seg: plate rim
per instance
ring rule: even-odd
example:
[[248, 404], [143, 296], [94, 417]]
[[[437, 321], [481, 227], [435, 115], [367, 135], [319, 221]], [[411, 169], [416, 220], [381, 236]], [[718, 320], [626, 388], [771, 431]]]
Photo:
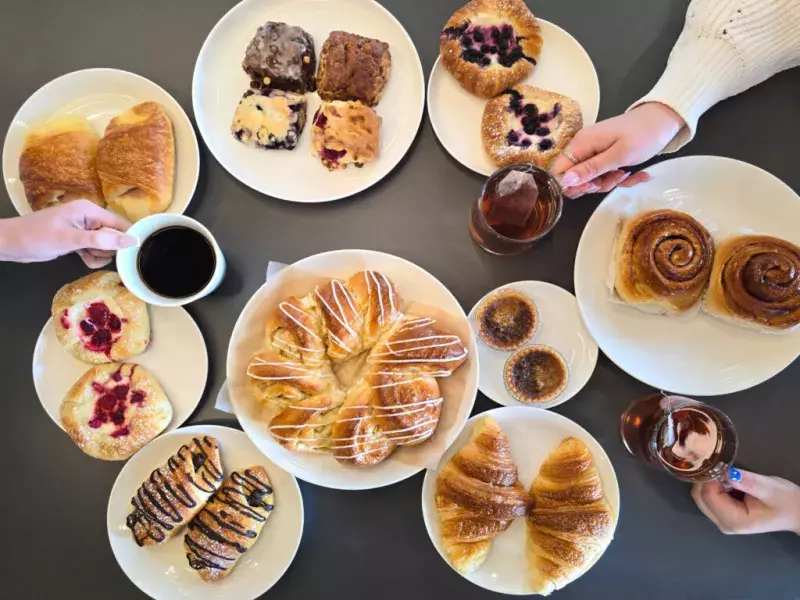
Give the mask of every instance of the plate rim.
[[[356, 249], [340, 249], [322, 252], [305, 257], [286, 266], [271, 281], [266, 281], [255, 290], [239, 314], [229, 339], [226, 356], [226, 386], [232, 379], [232, 371], [231, 358], [233, 354], [233, 347], [237, 332], [242, 323], [242, 315], [248, 311], [265, 288], [278, 282], [280, 277], [290, 268], [314, 259], [320, 259], [334, 254], [357, 253], [363, 256], [371, 254], [400, 261], [413, 269], [423, 272], [434, 280], [448, 294], [468, 322], [468, 319], [462, 305], [453, 294], [439, 279], [422, 267], [404, 258], [388, 253], [374, 250]], [[353, 483], [349, 484], [322, 482], [315, 477], [300, 477], [287, 468], [279, 466], [297, 478], [312, 484], [328, 489], [355, 491], [378, 489], [399, 483], [424, 470], [425, 466], [400, 463], [406, 468], [399, 475], [388, 479], [378, 485]], [[239, 417], [239, 401], [228, 386], [228, 395], [233, 412], [246, 435], [259, 450], [269, 458], [267, 452], [262, 448], [248, 429], [247, 420]], [[474, 409], [480, 376], [480, 364], [477, 350], [472, 352], [470, 358], [475, 361], [476, 378], [475, 391], [469, 403], [469, 414]], [[456, 437], [460, 435], [470, 418], [469, 416], [460, 427]], [[477, 349], [477, 341], [473, 335], [472, 341]], [[445, 454], [450, 446], [443, 450]]]
[[210, 153], [229, 175], [244, 185], [262, 195], [282, 201], [303, 204], [322, 204], [353, 197], [378, 184], [396, 170], [407, 156], [419, 134], [426, 106], [426, 80], [417, 48], [408, 32], [399, 20], [385, 7], [376, 0], [339, 0], [345, 2], [359, 2], [373, 4], [386, 15], [401, 31], [413, 51], [418, 79], [420, 83], [420, 97], [417, 102], [418, 108], [413, 135], [397, 160], [387, 171], [375, 180], [358, 186], [344, 195], [334, 194], [320, 196], [311, 200], [297, 200], [266, 192], [240, 179], [228, 163], [220, 158], [208, 138], [202, 117], [203, 111], [198, 109], [198, 99], [200, 92], [199, 74], [201, 62], [208, 51], [209, 41], [223, 22], [244, 5], [265, 2], [265, 0], [240, 0], [225, 13], [214, 25], [207, 35], [198, 53], [192, 75], [191, 97], [193, 110], [199, 131]]
[[[271, 465], [289, 476], [299, 499], [299, 508], [300, 520], [299, 535], [291, 557], [281, 572], [267, 588], [259, 593], [259, 596], [267, 592], [279, 582], [294, 562], [304, 535], [305, 521], [305, 511], [303, 494], [296, 477], [273, 462], [260, 450], [244, 431], [226, 425], [208, 424], [195, 424], [178, 428], [158, 437], [166, 437], [176, 434], [200, 433], [209, 430], [213, 431], [224, 429], [243, 435], [246, 441], [252, 445]], [[106, 526], [108, 539], [115, 561], [126, 577], [138, 589], [150, 597], [150, 594], [139, 586], [139, 584], [130, 577], [118, 558], [112, 542], [112, 531], [110, 517], [112, 499], [123, 471], [131, 461], [126, 461], [117, 475], [110, 491], [106, 509]]]
[[[92, 73], [100, 75], [111, 73], [139, 80], [156, 87], [180, 109], [180, 116], [191, 133], [193, 144], [190, 150], [196, 158], [197, 167], [193, 175], [193, 183], [185, 205], [177, 214], [184, 214], [194, 198], [198, 186], [201, 159], [197, 135], [191, 121], [182, 105], [165, 89], [157, 83], [141, 75], [130, 71], [108, 67], [92, 67], [68, 72], [58, 76], [39, 87], [22, 103], [12, 118], [6, 131], [2, 155], [2, 165], [4, 166], [11, 151], [9, 145], [10, 132], [19, 118], [20, 112], [37, 96], [46, 93], [51, 86], [55, 86], [63, 80], [74, 76]], [[27, 211], [21, 212], [14, 201], [12, 191], [8, 182], [8, 177], [3, 167], [3, 179], [10, 202], [20, 216], [33, 212], [29, 205]], [[173, 203], [175, 199], [173, 195]]]
[[[581, 425], [565, 416], [553, 411], [541, 411], [553, 416], [556, 421], [567, 422], [578, 429], [580, 433], [593, 441], [602, 453], [602, 457], [609, 466], [613, 481], [617, 502], [616, 510], [612, 505], [614, 516], [612, 536], [605, 549], [572, 583], [589, 572], [606, 552], [616, 536], [617, 530], [622, 509], [622, 499], [616, 470], [607, 452], [601, 443]], [[513, 596], [534, 595], [531, 591], [505, 592], [486, 587], [472, 580], [457, 571], [435, 543], [429, 524], [430, 519], [438, 518], [438, 515], [429, 515], [426, 506], [426, 486], [435, 486], [435, 481], [428, 483], [432, 479], [436, 477], [444, 465], [445, 455], [435, 469], [426, 469], [421, 488], [421, 511], [426, 532], [430, 541], [437, 553], [450, 569], [472, 585], [499, 594]], [[518, 411], [523, 418], [541, 413], [527, 410], [525, 406], [501, 406], [473, 415], [468, 421], [459, 436], [463, 435], [464, 431], [471, 422], [487, 416], [493, 417], [499, 411]], [[602, 482], [606, 497], [608, 497], [606, 482]], [[597, 460], [593, 454], [593, 460]]]
[[[584, 324], [594, 347], [591, 371], [586, 381], [572, 396], [564, 399], [563, 394], [551, 401], [537, 405], [522, 403], [509, 395], [513, 403], [506, 404], [493, 398], [481, 388], [481, 378], [479, 372], [478, 388], [489, 400], [501, 406], [510, 407], [521, 407], [532, 409], [548, 410], [574, 399], [588, 384], [596, 369], [599, 356], [599, 346], [586, 325], [582, 314], [578, 308], [579, 318]], [[518, 285], [534, 284], [554, 288], [571, 296], [577, 302], [576, 296], [564, 288], [553, 283], [539, 280], [521, 280], [504, 284], [488, 292], [476, 302], [469, 312], [467, 317], [471, 325], [479, 305], [493, 293]], [[527, 341], [522, 347], [535, 344], [535, 332], [533, 338]], [[476, 347], [482, 342], [475, 331]], [[507, 353], [509, 358], [514, 351]]]
[[[434, 134], [437, 140], [442, 146], [450, 157], [463, 166], [473, 172], [486, 177], [490, 176], [492, 173], [485, 173], [474, 168], [464, 162], [453, 153], [437, 127], [431, 108], [431, 91], [433, 88], [433, 79], [441, 60], [441, 54], [438, 53], [430, 71], [427, 81], [427, 88], [425, 92], [425, 105]], [[602, 98], [602, 91], [597, 70], [591, 57], [588, 52], [584, 47], [570, 32], [553, 22], [536, 16], [537, 22], [544, 23], [557, 29], [562, 33], [569, 37], [581, 50], [588, 60], [592, 67], [594, 75], [594, 84], [597, 90], [597, 109], [598, 117]], [[597, 116], [592, 123], [584, 123], [584, 127], [593, 124], [597, 122]], [[496, 166], [495, 170], [501, 168]]]
[[[617, 357], [610, 355], [598, 340], [593, 324], [586, 317], [584, 303], [581, 290], [590, 284], [581, 282], [579, 275], [579, 270], [581, 263], [578, 257], [589, 252], [584, 248], [586, 236], [590, 226], [598, 217], [601, 208], [606, 209], [615, 199], [618, 194], [625, 193], [616, 188], [609, 193], [604, 198], [594, 209], [582, 231], [575, 254], [575, 258], [573, 270], [573, 283], [581, 316], [587, 329], [601, 351], [617, 367], [631, 377], [653, 388], [662, 389], [660, 385], [631, 372], [620, 364]], [[661, 165], [689, 162], [713, 161], [722, 163], [726, 162], [739, 168], [753, 169], [762, 173], [782, 186], [800, 202], [800, 196], [787, 183], [762, 167], [731, 157], [706, 154], [668, 158], [648, 167], [647, 171], [659, 170], [665, 168]], [[701, 391], [681, 387], [669, 388], [672, 393], [690, 396], [711, 397], [737, 393], [753, 388], [764, 383], [781, 373], [797, 359], [800, 353], [766, 378], [744, 386], [736, 386], [715, 392]]]
[[[182, 306], [176, 307], [155, 307], [161, 309], [166, 308], [171, 309], [178, 308], [182, 309], [195, 329], [199, 337], [203, 342], [205, 361], [205, 378], [206, 382], [202, 391], [185, 420], [173, 426], [172, 422], [160, 433], [154, 438], [149, 443], [158, 438], [171, 433], [182, 427], [191, 417], [196, 411], [202, 400], [208, 385], [209, 363], [210, 365], [209, 357], [208, 346], [200, 328], [196, 321], [188, 311]], [[58, 426], [60, 430], [65, 432], [63, 425], [55, 416], [50, 414], [45, 405], [38, 387], [35, 374], [36, 364], [35, 359], [40, 350], [43, 338], [48, 327], [52, 327], [51, 323], [53, 319], [51, 315], [47, 320], [39, 333], [32, 353], [31, 374], [35, 391], [43, 410], [52, 421]], [[134, 363], [137, 355], [123, 361], [115, 361], [125, 363]], [[86, 371], [98, 365], [91, 363], [84, 363], [87, 367]], [[148, 312], [154, 306], [148, 304]], [[153, 373], [157, 380], [158, 380], [157, 374]], [[138, 450], [130, 458], [135, 456]], [[65, 349], [63, 351], [69, 355]], [[127, 458], [125, 461], [120, 461], [127, 463]], [[103, 364], [112, 364], [110, 363], [100, 363]]]

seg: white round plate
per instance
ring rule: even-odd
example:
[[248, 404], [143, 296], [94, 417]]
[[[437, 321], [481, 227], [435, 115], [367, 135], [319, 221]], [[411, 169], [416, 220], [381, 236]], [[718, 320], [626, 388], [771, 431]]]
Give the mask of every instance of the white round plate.
[[717, 240], [733, 235], [754, 232], [773, 235], [800, 245], [800, 198], [786, 184], [759, 168], [733, 159], [709, 156], [693, 156], [664, 161], [648, 169], [654, 180], [628, 189], [619, 188], [607, 196], [588, 221], [580, 240], [575, 263], [575, 288], [579, 306], [588, 329], [606, 355], [630, 375], [656, 388], [689, 396], [729, 394], [755, 386], [780, 372], [800, 354], [800, 334], [773, 335], [738, 327], [703, 313], [687, 318], [652, 315], [612, 301], [607, 285], [607, 275], [621, 215], [634, 205], [639, 210], [667, 207], [689, 212], [708, 225]]
[[132, 106], [145, 101], [155, 101], [163, 106], [173, 125], [176, 155], [173, 201], [165, 212], [183, 214], [193, 196], [198, 179], [200, 159], [197, 139], [192, 125], [180, 104], [165, 90], [150, 80], [132, 73], [114, 69], [96, 68], [69, 73], [50, 82], [35, 92], [17, 112], [8, 130], [3, 149], [3, 174], [9, 196], [19, 214], [31, 212], [19, 174], [19, 157], [28, 133], [33, 127], [50, 120], [55, 114], [72, 114], [86, 117], [102, 137], [108, 122]]
[[[564, 289], [549, 283], [538, 281], [524, 281], [504, 285], [489, 293], [476, 304], [469, 313], [469, 319], [477, 344], [480, 368], [479, 389], [492, 400], [502, 405], [550, 408], [560, 405], [575, 396], [587, 383], [595, 368], [598, 355], [598, 347], [583, 323], [575, 297]], [[569, 380], [567, 389], [559, 396], [550, 402], [536, 405], [528, 405], [520, 402], [511, 395], [504, 382], [504, 366], [512, 353], [496, 350], [483, 343], [478, 334], [477, 311], [481, 303], [491, 294], [503, 289], [510, 289], [523, 293], [535, 303], [539, 314], [539, 326], [534, 336], [527, 344], [545, 344], [558, 351], [569, 365]]]
[[[297, 481], [266, 458], [241, 431], [223, 426], [199, 425], [180, 429], [155, 440], [129, 460], [120, 472], [112, 489], [107, 512], [107, 526], [110, 543], [117, 562], [128, 577], [139, 589], [157, 600], [190, 599], [225, 599], [250, 600], [258, 597], [271, 588], [284, 574], [294, 559], [302, 537], [304, 518], [303, 500]], [[233, 471], [259, 465], [265, 468], [274, 491], [275, 507], [253, 546], [240, 558], [232, 572], [223, 580], [207, 584], [188, 564], [183, 544], [185, 529], [160, 546], [138, 547], [125, 523], [131, 508], [131, 499], [144, 480], [182, 446], [198, 436], [213, 436], [218, 440], [225, 478]]]
[[[420, 124], [424, 105], [424, 78], [420, 60], [411, 38], [392, 14], [374, 0], [243, 0], [229, 11], [212, 30], [202, 47], [195, 66], [192, 95], [196, 120], [204, 140], [218, 161], [237, 179], [261, 193], [284, 200], [307, 203], [332, 201], [353, 195], [377, 183], [395, 167], [410, 148]], [[310, 122], [320, 103], [317, 93], [307, 95], [307, 123], [294, 150], [265, 150], [250, 148], [235, 140], [231, 133], [231, 124], [235, 110], [250, 81], [240, 66], [247, 46], [259, 27], [268, 21], [282, 21], [302, 28], [313, 36], [317, 58], [330, 31], [341, 30], [381, 40], [389, 44], [391, 56], [391, 73], [379, 103], [374, 109], [383, 119], [380, 135], [380, 157], [362, 168], [351, 167], [330, 173], [312, 153]]]
[[[311, 256], [285, 268], [256, 292], [240, 314], [231, 337], [227, 360], [227, 377], [230, 400], [240, 424], [259, 449], [277, 464], [300, 479], [328, 488], [353, 490], [379, 488], [405, 479], [426, 468], [438, 464], [439, 458], [460, 432], [467, 420], [475, 402], [479, 368], [475, 341], [463, 309], [444, 285], [423, 269], [403, 259], [387, 254], [364, 250], [341, 250]], [[469, 352], [468, 360], [451, 377], [438, 379], [444, 402], [439, 425], [431, 439], [415, 447], [398, 448], [388, 459], [373, 467], [363, 468], [342, 465], [328, 453], [311, 454], [291, 452], [276, 442], [269, 433], [267, 420], [262, 417], [262, 406], [251, 397], [246, 371], [253, 354], [263, 346], [264, 324], [268, 316], [284, 298], [291, 295], [302, 296], [313, 290], [315, 286], [335, 277], [344, 279], [362, 270], [374, 270], [383, 273], [393, 281], [406, 306], [425, 305], [428, 309], [417, 314], [428, 316], [439, 313], [447, 319], [446, 326], [463, 340]]]
[[[438, 56], [429, 78], [427, 97], [428, 112], [435, 134], [448, 153], [464, 166], [487, 177], [499, 168], [491, 162], [483, 147], [481, 136], [481, 124], [484, 109], [487, 99], [470, 94], [446, 70]], [[600, 98], [599, 80], [591, 58], [577, 40], [559, 26], [538, 18], [544, 41], [541, 56], [531, 76], [520, 83], [534, 86], [565, 95], [575, 100], [581, 107], [584, 125], [591, 125], [597, 120]]]
[[[146, 352], [121, 362], [140, 364], [150, 371], [163, 388], [173, 408], [173, 418], [165, 431], [174, 430], [186, 421], [198, 406], [205, 388], [208, 374], [208, 358], [206, 346], [199, 328], [187, 311], [179, 307], [148, 306], [151, 324], [151, 342]], [[36, 392], [46, 412], [57, 425], [63, 429], [60, 418], [60, 406], [66, 394], [78, 379], [94, 366], [79, 360], [60, 345], [50, 317], [39, 335], [33, 354], [33, 376]]]
[[[497, 421], [509, 440], [513, 457], [518, 468], [520, 483], [529, 490], [547, 456], [566, 437], [576, 437], [586, 445], [591, 453], [600, 476], [605, 494], [612, 510], [615, 529], [620, 511], [620, 497], [617, 479], [613, 466], [601, 445], [586, 430], [567, 418], [554, 412], [539, 410], [529, 410], [524, 406], [497, 408], [472, 417], [457, 440], [443, 457], [436, 471], [426, 471], [422, 491], [422, 512], [428, 535], [442, 558], [449, 564], [441, 544], [440, 523], [435, 504], [436, 482], [438, 472], [455, 453], [469, 441], [473, 427], [484, 417], [491, 416]], [[508, 529], [495, 538], [487, 559], [479, 568], [464, 577], [476, 585], [495, 592], [518, 595], [532, 594], [528, 579], [528, 567], [526, 554], [527, 528], [524, 518], [516, 518]], [[584, 570], [583, 574], [592, 567], [593, 563]]]

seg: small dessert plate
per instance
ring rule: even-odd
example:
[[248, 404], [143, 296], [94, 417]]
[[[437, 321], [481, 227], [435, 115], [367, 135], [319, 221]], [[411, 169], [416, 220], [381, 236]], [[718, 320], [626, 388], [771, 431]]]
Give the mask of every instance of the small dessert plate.
[[[437, 57], [429, 78], [427, 97], [427, 105], [432, 127], [438, 139], [450, 155], [467, 168], [486, 176], [491, 175], [497, 168], [484, 151], [481, 136], [481, 123], [484, 109], [487, 99], [473, 95], [462, 88]], [[584, 126], [592, 124], [596, 121], [599, 109], [600, 95], [599, 81], [595, 68], [589, 55], [575, 38], [558, 26], [541, 19], [537, 19], [542, 29], [543, 44], [541, 56], [531, 75], [520, 83], [533, 86], [568, 96], [580, 104]]]
[[[598, 355], [598, 347], [586, 328], [580, 314], [576, 298], [569, 292], [555, 285], [538, 281], [523, 281], [505, 285], [489, 293], [474, 306], [469, 315], [469, 321], [477, 340], [480, 370], [479, 389], [493, 401], [506, 406], [534, 406], [540, 408], [551, 408], [565, 402], [577, 394], [587, 383], [595, 368]], [[480, 339], [477, 318], [477, 311], [482, 302], [492, 294], [505, 289], [510, 289], [523, 293], [533, 301], [538, 311], [539, 323], [536, 333], [525, 344], [537, 344], [549, 346], [559, 352], [569, 366], [569, 380], [566, 390], [552, 401], [534, 405], [524, 404], [515, 399], [508, 390], [504, 380], [505, 364], [512, 353], [493, 349]]]

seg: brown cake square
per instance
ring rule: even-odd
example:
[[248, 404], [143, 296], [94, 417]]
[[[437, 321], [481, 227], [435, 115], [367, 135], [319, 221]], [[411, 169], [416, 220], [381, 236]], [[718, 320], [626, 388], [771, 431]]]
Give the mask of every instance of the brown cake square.
[[317, 75], [317, 90], [322, 100], [357, 100], [371, 106], [378, 103], [390, 73], [391, 57], [388, 44], [379, 40], [364, 37], [342, 31], [333, 31], [324, 44], [319, 59], [319, 67]]
[[247, 74], [262, 87], [300, 93], [306, 93], [314, 90], [315, 51], [313, 37], [299, 27], [271, 21], [259, 27], [254, 37], [248, 45], [242, 67]]

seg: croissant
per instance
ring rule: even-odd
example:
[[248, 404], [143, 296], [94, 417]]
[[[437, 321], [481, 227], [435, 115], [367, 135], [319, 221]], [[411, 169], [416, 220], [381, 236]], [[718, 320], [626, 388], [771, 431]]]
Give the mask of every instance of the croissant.
[[[265, 347], [253, 357], [247, 371], [255, 397], [266, 404], [274, 412], [269, 425], [269, 432], [279, 443], [290, 450], [312, 452], [329, 451], [342, 463], [355, 466], [372, 466], [387, 458], [397, 446], [421, 444], [433, 434], [438, 423], [443, 400], [436, 378], [448, 376], [466, 360], [467, 350], [460, 339], [436, 325], [435, 320], [403, 316], [401, 299], [390, 279], [375, 271], [362, 271], [344, 281], [335, 279], [302, 298], [291, 297], [281, 302], [267, 320]], [[354, 363], [361, 368], [346, 387], [337, 375]]]
[[274, 507], [274, 495], [266, 470], [260, 466], [255, 466], [240, 472], [234, 471], [194, 519], [190, 522], [184, 540], [184, 546], [189, 564], [205, 582], [215, 582], [228, 576], [241, 556], [255, 543], [260, 532]]
[[27, 199], [33, 210], [38, 210], [61, 203], [77, 199], [87, 199], [101, 206], [105, 206], [100, 181], [97, 174], [98, 134], [85, 118], [73, 115], [62, 115], [54, 118], [50, 121], [32, 130], [27, 136], [19, 161], [19, 176], [24, 188]]
[[563, 587], [581, 575], [602, 553], [610, 541], [613, 533], [613, 518], [610, 507], [604, 495], [600, 478], [590, 453], [586, 446], [576, 438], [568, 437], [548, 455], [530, 489], [535, 505], [527, 517], [528, 533], [527, 552], [533, 591], [544, 596]]
[[223, 479], [218, 443], [214, 437], [206, 436], [201, 439], [194, 438], [190, 445], [182, 445], [177, 452], [169, 458], [166, 464], [155, 470], [141, 486], [131, 501], [134, 510], [126, 518], [126, 526], [130, 529], [138, 546], [162, 544], [172, 537], [200, 511], [210, 496], [216, 492]]
[[497, 422], [490, 417], [486, 417], [475, 426], [470, 441], [453, 456], [438, 476], [435, 503], [440, 518], [442, 542], [446, 556], [454, 568], [464, 575], [473, 571], [483, 563], [489, 553], [494, 537], [509, 527], [515, 517], [525, 516], [532, 500], [519, 482], [517, 470], [510, 453], [510, 444]]
[[175, 161], [175, 145], [172, 124], [163, 107], [155, 102], [145, 102], [134, 106], [110, 121], [98, 146], [97, 167], [104, 195], [109, 207], [132, 221], [154, 214], [164, 212], [172, 203]]

